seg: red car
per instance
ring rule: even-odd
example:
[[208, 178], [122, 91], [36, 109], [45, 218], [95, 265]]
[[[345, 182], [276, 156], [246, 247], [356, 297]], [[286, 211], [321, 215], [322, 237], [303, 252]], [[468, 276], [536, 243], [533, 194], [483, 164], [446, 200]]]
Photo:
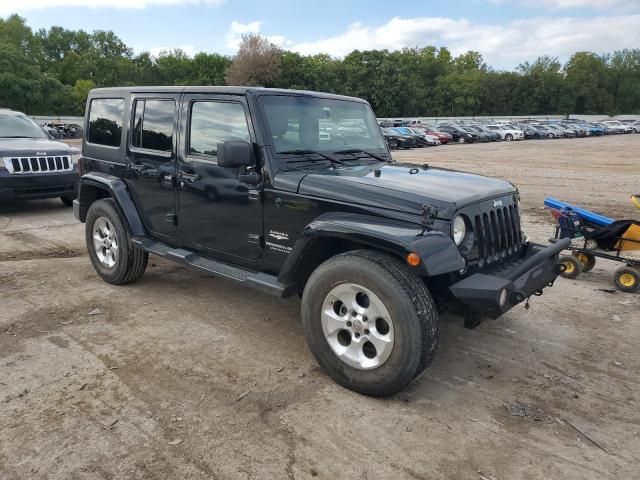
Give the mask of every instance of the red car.
[[422, 126], [418, 125], [419, 126], [413, 126], [410, 128], [417, 128], [423, 130], [427, 134], [435, 136], [440, 140], [441, 144], [446, 144], [450, 142], [453, 138], [451, 134], [443, 132], [438, 131], [426, 126]]

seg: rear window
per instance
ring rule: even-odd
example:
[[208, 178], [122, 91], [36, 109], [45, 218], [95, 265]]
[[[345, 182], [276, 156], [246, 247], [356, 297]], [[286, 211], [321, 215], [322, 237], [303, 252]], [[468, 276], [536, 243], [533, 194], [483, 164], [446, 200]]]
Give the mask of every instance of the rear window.
[[113, 99], [94, 99], [91, 101], [89, 115], [89, 128], [87, 137], [87, 141], [94, 144], [116, 147], [120, 146], [122, 132], [125, 103], [124, 99], [115, 98]]
[[134, 118], [134, 125], [132, 137], [132, 146], [140, 148], [165, 152], [171, 152], [173, 144], [173, 134], [175, 103], [174, 100], [140, 99], [135, 101]]

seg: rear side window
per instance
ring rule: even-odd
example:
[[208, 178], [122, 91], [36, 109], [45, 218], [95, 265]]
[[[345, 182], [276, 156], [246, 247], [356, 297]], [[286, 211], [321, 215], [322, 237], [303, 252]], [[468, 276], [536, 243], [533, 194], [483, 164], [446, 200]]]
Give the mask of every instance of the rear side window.
[[243, 106], [239, 103], [207, 101], [199, 101], [192, 104], [191, 112], [189, 142], [189, 154], [196, 155], [217, 156], [217, 144], [230, 140], [250, 141], [250, 136]]
[[87, 139], [89, 143], [114, 147], [119, 147], [121, 141], [125, 103], [124, 99], [116, 98], [112, 99], [94, 99], [91, 101], [89, 115], [89, 129]]
[[171, 152], [173, 144], [173, 136], [175, 105], [173, 100], [139, 99], [135, 101], [134, 112], [134, 121], [132, 137], [132, 146], [135, 147], [164, 152]]

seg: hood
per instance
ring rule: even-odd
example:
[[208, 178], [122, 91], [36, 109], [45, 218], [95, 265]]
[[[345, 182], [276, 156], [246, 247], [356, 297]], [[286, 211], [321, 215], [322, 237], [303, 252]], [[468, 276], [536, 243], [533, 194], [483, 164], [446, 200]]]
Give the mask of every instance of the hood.
[[373, 165], [329, 169], [308, 173], [301, 177], [299, 172], [295, 172], [297, 179], [291, 178], [288, 182], [279, 176], [289, 176], [288, 172], [276, 175], [276, 185], [291, 190], [299, 179], [297, 193], [339, 201], [395, 210], [409, 213], [422, 214], [423, 205], [432, 205], [438, 208], [437, 217], [444, 220], [450, 220], [456, 211], [463, 207], [484, 200], [515, 193], [515, 187], [507, 182], [473, 174], [409, 164], [379, 164]]
[[72, 147], [62, 142], [52, 140], [44, 138], [40, 139], [28, 138], [0, 138], [0, 157], [16, 155], [35, 156], [67, 155], [81, 153], [78, 149]]

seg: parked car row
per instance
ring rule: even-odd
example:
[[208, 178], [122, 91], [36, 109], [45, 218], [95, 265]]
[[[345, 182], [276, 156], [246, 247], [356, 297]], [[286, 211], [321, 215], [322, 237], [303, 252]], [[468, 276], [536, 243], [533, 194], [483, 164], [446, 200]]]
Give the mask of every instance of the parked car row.
[[380, 125], [388, 144], [391, 149], [402, 149], [440, 145], [452, 142], [461, 143], [472, 143], [498, 141], [516, 141], [528, 139], [552, 139], [635, 133], [640, 133], [640, 120], [605, 120], [594, 122], [577, 119], [553, 120], [532, 120], [513, 121], [499, 120], [492, 122], [472, 120], [453, 120], [441, 121], [434, 125], [423, 123], [419, 120], [413, 121], [381, 121]]
[[76, 124], [54, 121], [50, 122], [46, 122], [42, 124], [42, 128], [52, 137], [56, 139], [71, 138], [82, 138], [83, 134], [83, 130], [82, 127]]

